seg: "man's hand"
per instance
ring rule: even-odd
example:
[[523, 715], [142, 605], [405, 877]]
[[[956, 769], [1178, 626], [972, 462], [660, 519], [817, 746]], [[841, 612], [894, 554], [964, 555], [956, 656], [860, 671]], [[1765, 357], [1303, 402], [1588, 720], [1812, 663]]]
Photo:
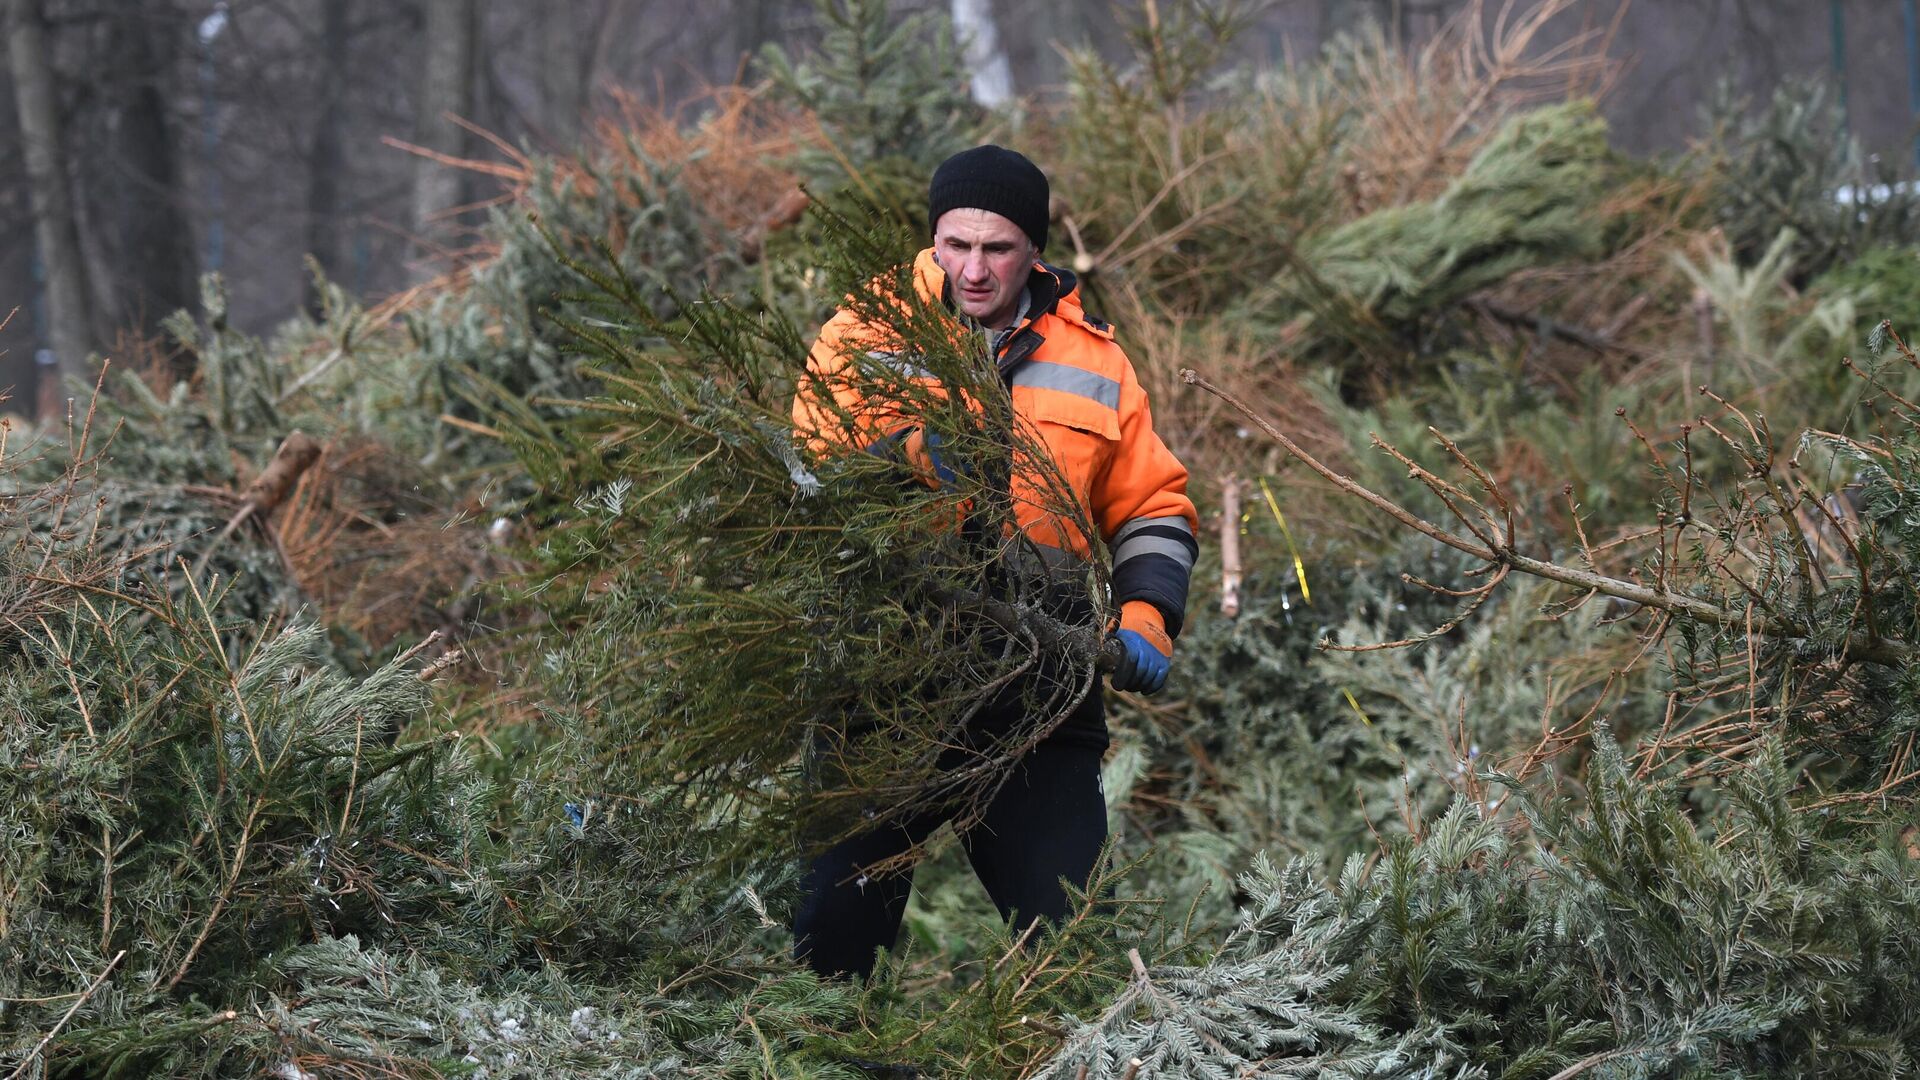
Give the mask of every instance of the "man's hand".
[[930, 432], [916, 426], [898, 430], [868, 446], [866, 451], [890, 460], [905, 462], [916, 478], [930, 488], [937, 490], [944, 484], [957, 484], [958, 474], [941, 453], [944, 441], [937, 432]]
[[958, 479], [957, 473], [943, 457], [940, 450], [944, 442], [938, 433], [915, 428], [903, 441], [902, 446], [907, 461], [918, 478], [929, 487], [937, 490], [940, 486], [956, 484]]
[[1123, 646], [1123, 655], [1109, 678], [1114, 689], [1151, 695], [1163, 688], [1169, 675], [1173, 644], [1165, 630], [1164, 618], [1154, 605], [1146, 601], [1135, 600], [1123, 603], [1119, 627], [1114, 636]]

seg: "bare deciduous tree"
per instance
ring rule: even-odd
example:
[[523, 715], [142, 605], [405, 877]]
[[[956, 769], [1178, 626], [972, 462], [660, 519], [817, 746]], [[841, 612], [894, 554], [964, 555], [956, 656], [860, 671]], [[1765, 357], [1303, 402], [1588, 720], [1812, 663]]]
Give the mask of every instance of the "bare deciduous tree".
[[[475, 0], [425, 0], [425, 50], [415, 141], [422, 147], [441, 154], [460, 155], [466, 143], [465, 134], [451, 117], [469, 118], [473, 112], [475, 59], [477, 51], [478, 12]], [[439, 215], [462, 204], [465, 174], [424, 156], [415, 166], [411, 222], [417, 233], [425, 235]]]
[[99, 190], [114, 235], [102, 238], [111, 266], [99, 268], [117, 293], [112, 322], [148, 331], [173, 310], [192, 306], [196, 299], [196, 256], [181, 178], [170, 99], [176, 83], [173, 77], [180, 38], [191, 23], [177, 7], [143, 0], [116, 0], [107, 8], [102, 63], [104, 89], [108, 103], [105, 117], [110, 161]]
[[547, 129], [546, 134], [558, 145], [564, 145], [578, 134], [586, 102], [588, 58], [595, 42], [583, 39], [577, 22], [561, 11], [544, 14], [539, 20], [542, 54], [539, 72], [541, 122]]
[[[342, 149], [342, 91], [349, 58], [349, 0], [323, 0], [320, 50], [324, 61], [318, 72], [319, 107], [310, 144], [307, 210], [307, 251], [330, 276], [341, 272], [340, 182], [345, 166]], [[318, 298], [309, 290], [307, 307], [314, 308]]]
[[44, 14], [38, 0], [7, 0], [8, 53], [29, 180], [36, 241], [45, 272], [48, 335], [57, 366], [42, 373], [41, 401], [44, 413], [57, 398], [59, 375], [80, 365], [94, 343], [91, 294], [74, 211], [66, 159], [64, 123], [48, 43]]

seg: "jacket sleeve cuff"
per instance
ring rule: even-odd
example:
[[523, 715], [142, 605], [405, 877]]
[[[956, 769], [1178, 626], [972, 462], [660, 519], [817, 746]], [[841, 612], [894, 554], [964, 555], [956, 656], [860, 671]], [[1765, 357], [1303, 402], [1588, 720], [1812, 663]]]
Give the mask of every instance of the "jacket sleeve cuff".
[[1189, 571], [1187, 566], [1169, 557], [1158, 555], [1144, 555], [1127, 561], [1115, 570], [1112, 578], [1113, 600], [1117, 606], [1132, 601], [1146, 601], [1158, 609], [1164, 618], [1168, 635], [1177, 638], [1182, 628], [1189, 585]]
[[1165, 618], [1168, 634], [1176, 638], [1183, 624], [1190, 574], [1199, 549], [1191, 527], [1183, 515], [1134, 518], [1115, 533], [1110, 543], [1113, 555], [1112, 591], [1115, 605], [1124, 605], [1127, 601], [1144, 600], [1154, 605]]

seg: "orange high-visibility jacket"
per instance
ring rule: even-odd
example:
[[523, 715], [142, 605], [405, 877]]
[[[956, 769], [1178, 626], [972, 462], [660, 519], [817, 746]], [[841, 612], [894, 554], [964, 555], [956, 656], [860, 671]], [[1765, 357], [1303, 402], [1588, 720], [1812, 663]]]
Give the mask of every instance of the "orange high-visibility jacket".
[[[1063, 481], [1112, 554], [1112, 603], [1147, 600], [1162, 612], [1170, 635], [1177, 635], [1182, 624], [1190, 574], [1196, 553], [1196, 511], [1186, 492], [1188, 472], [1154, 431], [1147, 394], [1109, 326], [1083, 312], [1071, 272], [1036, 262], [1028, 284], [1028, 314], [1023, 322], [996, 336], [996, 362], [1008, 386], [1017, 420], [1037, 434]], [[796, 431], [816, 449], [846, 442], [851, 437], [819, 400], [827, 394], [856, 416], [863, 412], [856, 387], [843, 374], [851, 347], [880, 335], [863, 333], [857, 316], [843, 309], [821, 329], [792, 409]], [[1037, 544], [1089, 559], [1093, 545], [1071, 517], [1049, 509], [1040, 478], [1017, 466], [1010, 484], [1019, 527]], [[927, 248], [915, 259], [914, 285], [928, 301], [947, 300], [945, 275]], [[899, 418], [883, 411], [875, 417], [877, 428]], [[868, 443], [889, 433], [878, 429], [861, 435]]]

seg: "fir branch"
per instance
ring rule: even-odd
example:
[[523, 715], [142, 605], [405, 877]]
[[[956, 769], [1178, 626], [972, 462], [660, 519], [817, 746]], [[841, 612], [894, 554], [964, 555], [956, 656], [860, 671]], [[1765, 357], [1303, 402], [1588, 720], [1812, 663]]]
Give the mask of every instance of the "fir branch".
[[51, 1026], [32, 1050], [27, 1053], [13, 1071], [8, 1074], [7, 1080], [18, 1080], [25, 1075], [32, 1064], [86, 1002], [105, 982], [113, 970], [128, 952], [123, 949], [116, 953], [61, 1017]]

